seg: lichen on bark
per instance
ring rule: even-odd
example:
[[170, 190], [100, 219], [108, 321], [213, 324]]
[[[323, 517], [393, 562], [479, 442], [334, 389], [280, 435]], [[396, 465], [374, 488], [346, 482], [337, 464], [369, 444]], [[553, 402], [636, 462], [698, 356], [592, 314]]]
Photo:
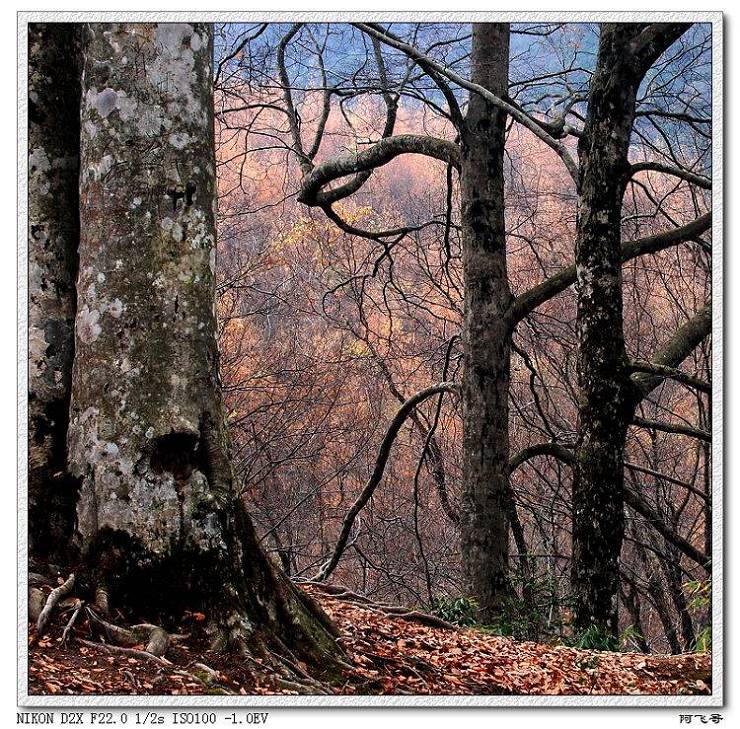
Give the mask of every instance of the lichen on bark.
[[90, 26], [85, 51], [80, 183], [82, 209], [76, 333], [77, 344], [69, 448], [71, 468], [82, 480], [77, 525], [84, 544], [103, 528], [135, 531], [146, 548], [157, 554], [167, 554], [175, 544], [220, 542], [211, 516], [195, 518], [212, 494], [201, 462], [202, 423], [221, 419], [214, 314], [214, 170], [207, 162], [213, 141], [210, 112], [210, 40], [206, 29], [182, 24], [151, 25]]
[[216, 186], [213, 131], [212, 28], [205, 24], [89, 24], [86, 29], [81, 110], [80, 233], [76, 342], [68, 448], [71, 471], [82, 481], [78, 506], [78, 535], [89, 578], [118, 601], [174, 617], [185, 608], [205, 611], [219, 645], [278, 644], [303, 658], [333, 660], [339, 653], [331, 624], [319, 609], [276, 570], [262, 550], [233, 479], [219, 378], [215, 302], [215, 212]]
[[[499, 616], [510, 593], [508, 573], [509, 505], [510, 493], [509, 470], [508, 402], [510, 378], [511, 306], [513, 301], [507, 274], [503, 166], [506, 114], [472, 92], [461, 141], [461, 212], [465, 308], [463, 328], [465, 366], [462, 389], [463, 413], [463, 487], [460, 528], [463, 571], [470, 594], [478, 601], [481, 618], [491, 622]], [[471, 79], [501, 97], [508, 92], [509, 30], [508, 24], [476, 24], [473, 29]]]
[[622, 199], [630, 175], [629, 152], [638, 89], [647, 70], [661, 52], [686, 29], [684, 25], [656, 24], [647, 27], [663, 39], [641, 50], [643, 26], [634, 24], [605, 24], [601, 29], [596, 67], [590, 85], [586, 120], [579, 141], [579, 209], [575, 253], [576, 268], [579, 408], [579, 431], [575, 453], [572, 498], [572, 533], [573, 537], [572, 582], [575, 611], [575, 625], [578, 631], [595, 630], [616, 637], [618, 633], [619, 558], [624, 536], [624, 482], [623, 463], [627, 428], [635, 411], [630, 405], [633, 388], [626, 353], [623, 322], [621, 221]]

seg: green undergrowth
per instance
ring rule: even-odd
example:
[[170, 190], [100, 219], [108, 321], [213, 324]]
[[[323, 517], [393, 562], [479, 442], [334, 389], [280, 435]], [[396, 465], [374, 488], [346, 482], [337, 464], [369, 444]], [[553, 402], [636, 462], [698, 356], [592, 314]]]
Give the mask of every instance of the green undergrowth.
[[505, 601], [499, 614], [494, 621], [484, 621], [480, 619], [478, 603], [473, 598], [462, 595], [437, 598], [433, 603], [431, 612], [449, 623], [464, 628], [470, 628], [486, 634], [554, 645], [562, 645], [584, 650], [615, 651], [626, 650], [635, 636], [628, 627], [619, 638], [593, 625], [577, 634], [562, 616], [571, 614], [564, 600], [556, 605], [552, 600], [551, 584], [543, 582], [529, 582], [523, 591], [525, 598], [515, 593]]

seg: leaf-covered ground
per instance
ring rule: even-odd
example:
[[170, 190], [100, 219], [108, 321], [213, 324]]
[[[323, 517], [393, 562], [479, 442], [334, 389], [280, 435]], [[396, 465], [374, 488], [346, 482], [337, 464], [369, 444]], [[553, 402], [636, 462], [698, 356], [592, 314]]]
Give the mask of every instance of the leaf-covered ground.
[[74, 640], [62, 646], [61, 633], [66, 620], [63, 613], [40, 639], [31, 632], [29, 655], [29, 691], [33, 694], [269, 694], [283, 693], [483, 695], [648, 694], [710, 694], [711, 664], [710, 655], [650, 656], [639, 654], [602, 652], [516, 641], [470, 629], [453, 629], [419, 622], [418, 616], [389, 615], [378, 607], [327, 595], [313, 588], [307, 588], [339, 626], [349, 665], [340, 681], [330, 684], [314, 682], [308, 676], [291, 681], [263, 661], [209, 652], [197, 641], [186, 641], [169, 652], [165, 661], [114, 652]]

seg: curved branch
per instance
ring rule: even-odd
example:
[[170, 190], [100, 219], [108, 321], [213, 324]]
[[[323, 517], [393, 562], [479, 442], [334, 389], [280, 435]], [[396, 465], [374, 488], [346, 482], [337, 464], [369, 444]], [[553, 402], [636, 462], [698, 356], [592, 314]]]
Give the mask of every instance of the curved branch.
[[266, 31], [269, 25], [268, 23], [261, 23], [256, 32], [252, 35], [245, 35], [243, 39], [237, 44], [233, 51], [229, 53], [220, 60], [214, 80], [214, 87], [219, 88], [219, 81], [223, 70], [229, 62], [238, 56], [239, 54], [248, 43], [256, 39]]
[[[547, 442], [524, 448], [511, 458], [509, 462], [509, 470], [510, 474], [532, 458], [543, 455], [553, 457], [571, 466], [574, 456], [566, 447], [554, 442]], [[510, 483], [508, 494], [508, 505], [511, 531], [516, 545], [522, 558], [522, 563], [524, 568], [528, 567], [527, 546], [523, 528], [519, 517], [513, 490]]]
[[413, 48], [389, 31], [378, 24], [374, 23], [365, 24], [361, 23], [354, 23], [353, 25], [376, 41], [380, 40], [390, 46], [401, 50], [419, 66], [437, 86], [447, 102], [451, 120], [457, 129], [462, 128], [463, 117], [457, 100], [451, 88], [445, 83], [432, 59], [419, 52], [414, 56], [405, 51], [401, 46], [407, 46]]
[[[621, 250], [621, 259], [623, 263], [643, 255], [655, 253], [670, 247], [693, 239], [710, 229], [712, 221], [712, 213], [707, 213], [688, 224], [666, 232], [624, 243]], [[570, 287], [576, 281], [576, 268], [574, 264], [517, 296], [511, 309], [514, 325], [522, 320], [539, 306]]]
[[313, 141], [311, 146], [307, 154], [308, 159], [313, 161], [318, 153], [323, 139], [326, 126], [331, 110], [331, 99], [333, 88], [329, 86], [322, 48], [311, 33], [311, 37], [313, 41], [318, 61], [319, 70], [323, 89], [322, 94], [322, 106], [319, 119], [317, 123]]
[[[710, 558], [673, 530], [664, 521], [640, 495], [628, 487], [624, 488], [624, 502], [644, 518], [669, 542], [685, 555], [707, 569]], [[572, 465], [575, 457], [567, 448], [556, 443], [544, 443], [526, 448], [510, 460], [510, 471], [514, 470], [531, 458], [541, 455], [547, 455], [552, 456], [567, 464]], [[644, 468], [625, 462], [624, 467], [662, 477], [661, 475]], [[683, 486], [689, 486], [680, 482]]]
[[665, 522], [639, 494], [629, 488], [624, 488], [624, 502], [646, 519], [654, 529], [686, 556], [704, 568], [709, 569], [710, 557], [697, 549], [689, 542], [671, 529]]
[[637, 35], [631, 40], [630, 47], [635, 70], [639, 75], [644, 75], [657, 59], [682, 35], [691, 27], [691, 23], [658, 23], [650, 23]]
[[712, 437], [710, 432], [685, 425], [669, 423], [642, 418], [635, 416], [632, 421], [632, 425], [651, 430], [684, 435], [698, 439], [708, 443], [712, 443]]
[[346, 221], [329, 205], [322, 205], [321, 207], [328, 219], [332, 221], [340, 230], [351, 235], [360, 237], [380, 243], [384, 249], [382, 256], [376, 261], [373, 276], [376, 275], [379, 263], [390, 254], [391, 250], [407, 236], [412, 233], [420, 231], [431, 226], [445, 226], [444, 221], [431, 220], [420, 224], [405, 226], [384, 230], [372, 231], [358, 227]]
[[346, 547], [353, 524], [358, 514], [370, 499], [382, 479], [392, 446], [402, 426], [413, 410], [424, 401], [436, 394], [447, 392], [457, 393], [460, 389], [455, 382], [441, 382], [416, 393], [405, 401], [397, 411], [391, 422], [380, 446], [373, 471], [361, 493], [349, 510], [343, 521], [342, 528], [332, 556], [314, 579], [320, 581], [327, 579], [335, 569]]
[[624, 461], [624, 465], [628, 470], [648, 475], [659, 481], [664, 481], [682, 487], [706, 503], [709, 499], [708, 495], [686, 482], [669, 475], [628, 461]]
[[711, 394], [712, 390], [711, 384], [673, 367], [671, 367], [650, 362], [635, 360], [630, 363], [629, 368], [632, 372], [658, 375], [664, 378], [672, 379], [690, 388], [697, 390], [706, 394]]
[[703, 117], [694, 116], [690, 114], [681, 112], [672, 112], [663, 110], [656, 108], [648, 108], [646, 109], [638, 109], [635, 113], [636, 116], [652, 117], [653, 116], [685, 122], [691, 124], [712, 125], [712, 119]]
[[644, 372], [632, 375], [631, 379], [634, 386], [634, 393], [631, 404], [636, 408], [640, 401], [649, 395], [665, 379], [667, 375], [659, 373], [666, 368], [673, 370], [700, 344], [703, 339], [711, 333], [712, 326], [711, 305], [707, 304], [688, 321], [676, 331], [673, 335], [655, 354], [652, 359], [653, 373]]
[[393, 36], [376, 24], [354, 23], [355, 27], [404, 53], [419, 64], [425, 63], [427, 72], [431, 70], [455, 83], [459, 86], [482, 96], [485, 100], [504, 111], [515, 120], [531, 131], [537, 137], [555, 151], [562, 160], [577, 188], [579, 181], [579, 175], [577, 166], [565, 145], [550, 135], [540, 123], [533, 119], [525, 112], [503, 99], [497, 96], [484, 87], [465, 79], [450, 69], [444, 67], [411, 45]]
[[[452, 506], [447, 491], [447, 480], [441, 447], [436, 436], [436, 431], [439, 421], [444, 393], [440, 393], [438, 398], [433, 421], [431, 425], [427, 426], [417, 411], [410, 411], [409, 418], [417, 428], [425, 441], [419, 461], [419, 468], [424, 462], [428, 454], [429, 461], [429, 470], [435, 484], [440, 503], [445, 514], [453, 524], [458, 525], [460, 520], [459, 515]], [[388, 384], [392, 394], [402, 406], [407, 398], [397, 387], [387, 363], [379, 354], [368, 338], [364, 338], [365, 343], [371, 353]], [[441, 377], [446, 381], [453, 345], [459, 336], [455, 335], [449, 339], [446, 347], [445, 362]], [[417, 468], [417, 479], [419, 471]]]
[[290, 82], [285, 61], [285, 53], [288, 45], [303, 27], [303, 23], [295, 23], [280, 41], [277, 48], [277, 57], [278, 73], [284, 101], [287, 111], [287, 115], [294, 149], [301, 167], [305, 174], [311, 167], [311, 162], [304, 151], [300, 131], [300, 120], [293, 102]]
[[419, 154], [434, 158], [459, 168], [460, 160], [460, 152], [457, 145], [446, 140], [420, 135], [403, 134], [389, 137], [380, 140], [367, 149], [324, 162], [307, 173], [302, 182], [301, 189], [297, 197], [298, 201], [310, 206], [326, 206], [346, 197], [359, 189], [355, 179], [331, 191], [321, 192], [323, 187], [336, 180], [354, 173], [367, 172], [384, 165], [402, 154]]
[[510, 459], [509, 466], [509, 472], [512, 473], [518, 468], [531, 459], [538, 456], [544, 455], [553, 457], [571, 466], [574, 461], [574, 455], [569, 449], [562, 445], [554, 442], [548, 442], [527, 447], [520, 451]]
[[702, 175], [697, 174], [690, 171], [655, 161], [648, 161], [631, 164], [631, 177], [640, 172], [647, 171], [653, 171], [675, 176], [697, 186], [707, 190], [712, 190], [712, 183], [710, 179]]

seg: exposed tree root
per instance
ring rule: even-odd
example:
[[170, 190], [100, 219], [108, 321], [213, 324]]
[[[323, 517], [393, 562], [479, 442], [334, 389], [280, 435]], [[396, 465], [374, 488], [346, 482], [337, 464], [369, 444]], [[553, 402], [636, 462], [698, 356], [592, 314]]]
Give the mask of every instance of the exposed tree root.
[[84, 605], [83, 601], [78, 599], [75, 606], [71, 617], [65, 627], [62, 636], [62, 644], [66, 645], [74, 625]]
[[[279, 638], [274, 645], [268, 641], [255, 637], [244, 622], [236, 619], [229, 621], [228, 636], [220, 635], [219, 644], [223, 647], [228, 644], [231, 649], [237, 649], [242, 657], [251, 659], [258, 670], [264, 670], [267, 665], [272, 666], [277, 675], [273, 677], [277, 684], [285, 688], [303, 693], [324, 694], [330, 693], [326, 685], [315, 679], [301, 666], [301, 662]], [[80, 643], [103, 648], [107, 651], [156, 661], [162, 665], [172, 664], [164, 657], [172, 642], [182, 639], [184, 635], [171, 635], [161, 627], [150, 624], [140, 624], [125, 628], [99, 617], [89, 606], [86, 611], [91, 625], [103, 636], [105, 642], [94, 642], [80, 639]], [[204, 664], [195, 666], [205, 677], [184, 669], [179, 672], [208, 688], [226, 690], [221, 684], [218, 673]], [[262, 665], [252, 657], [256, 654], [263, 659]], [[349, 663], [342, 666], [351, 669]], [[139, 648], [144, 643], [144, 649]]]
[[284, 686], [289, 683], [297, 687], [301, 687], [308, 690], [300, 691], [303, 693], [309, 692], [324, 695], [331, 693], [326, 686], [312, 677], [295, 662], [282, 655], [269, 651], [273, 659], [273, 663], [283, 668], [283, 678], [275, 677], [276, 682]]
[[[66, 581], [48, 593], [36, 587], [29, 588], [29, 613], [36, 621], [35, 637], [41, 637], [38, 627], [49, 632], [52, 621], [61, 634], [61, 645], [68, 646], [74, 642], [111, 653], [149, 661], [178, 672], [211, 691], [233, 693], [220, 673], [204, 664], [193, 664], [179, 668], [179, 654], [166, 655], [172, 646], [190, 636], [179, 633], [171, 633], [158, 625], [147, 623], [127, 625], [101, 614], [100, 609], [112, 613], [107, 590], [99, 582], [91, 594], [75, 597], [75, 576], [71, 575]], [[325, 631], [330, 644], [317, 653], [317, 665], [321, 672], [320, 678], [312, 675], [310, 655], [305, 654], [303, 643], [292, 644], [286, 635], [279, 635], [267, 624], [249, 621], [240, 605], [211, 612], [210, 626], [206, 631], [215, 639], [211, 649], [237, 652], [243, 660], [253, 663], [255, 674], [267, 674], [276, 687], [304, 694], [332, 694], [331, 683], [346, 670], [352, 671], [354, 667], [344, 660], [344, 651], [338, 643], [339, 634], [336, 628], [318, 607], [314, 610], [315, 600], [289, 580], [285, 579], [276, 586], [285, 597], [284, 604], [295, 604], [295, 612], [288, 613], [289, 619], [299, 626], [305, 609], [307, 615], [315, 613], [321, 620], [316, 629]], [[34, 577], [34, 584], [48, 585], [52, 578]], [[84, 589], [85, 579], [77, 579], [78, 588]], [[331, 646], [335, 646], [336, 655], [332, 655]]]
[[75, 583], [75, 575], [71, 574], [64, 583], [51, 591], [41, 612], [38, 617], [36, 624], [36, 631], [38, 636], [42, 635], [50, 619], [54, 609], [61, 599], [67, 596], [73, 588]]
[[145, 652], [158, 657], [164, 656], [170, 645], [171, 637], [163, 628], [150, 624], [142, 624], [134, 625], [129, 629], [118, 626], [97, 616], [92, 609], [88, 607], [87, 611], [91, 624], [102, 631], [108, 641], [116, 646], [128, 648], [145, 643]]
[[376, 603], [367, 597], [342, 586], [314, 580], [301, 580], [301, 584], [307, 584], [335, 598], [362, 606], [382, 613], [389, 616], [420, 623], [432, 627], [438, 627], [458, 631], [458, 627], [437, 616], [420, 611], [382, 603]]
[[155, 661], [161, 665], [166, 666], [171, 666], [171, 662], [164, 658], [155, 655], [147, 651], [108, 644], [107, 643], [91, 641], [86, 639], [78, 638], [77, 640], [82, 644], [91, 647], [100, 648], [112, 653], [117, 653]]
[[95, 597], [94, 606], [97, 613], [104, 617], [108, 617], [110, 614], [109, 592], [107, 587], [100, 585], [98, 585], [95, 592]]
[[[99, 642], [78, 638], [78, 642], [86, 646], [105, 650], [110, 653], [129, 656], [154, 662], [164, 667], [171, 668], [173, 664], [167, 659], [160, 655], [156, 655], [149, 650], [143, 650]], [[197, 682], [209, 690], [217, 690], [226, 694], [231, 693], [223, 684], [223, 680], [219, 672], [202, 663], [195, 663], [194, 668], [198, 669], [198, 673], [193, 672], [183, 669], [179, 669], [174, 672]], [[205, 678], [197, 674], [205, 674]]]

